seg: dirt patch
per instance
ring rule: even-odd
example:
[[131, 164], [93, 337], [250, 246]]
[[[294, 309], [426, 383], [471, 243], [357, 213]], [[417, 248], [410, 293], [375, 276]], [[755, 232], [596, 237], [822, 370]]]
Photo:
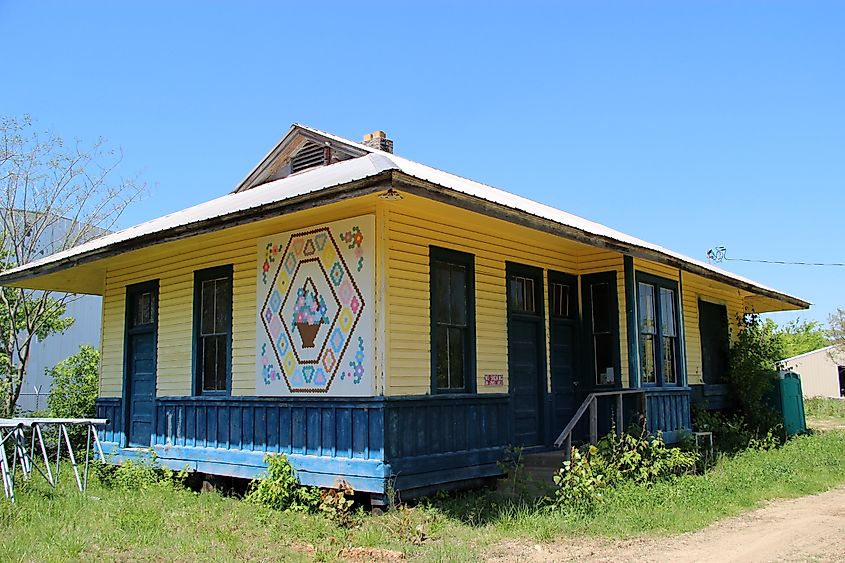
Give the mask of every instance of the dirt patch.
[[[352, 563], [400, 561], [406, 558], [402, 552], [380, 548], [356, 547], [349, 547], [341, 549], [337, 556], [340, 560]], [[315, 556], [317, 551], [313, 545], [309, 544], [298, 544], [290, 546], [296, 551], [304, 555]]]
[[404, 554], [400, 552], [386, 549], [378, 548], [351, 547], [343, 549], [339, 556], [346, 561], [354, 562], [389, 561], [396, 561], [404, 559]]
[[528, 561], [573, 561], [632, 562], [653, 561], [698, 562], [839, 561], [845, 560], [845, 486], [821, 494], [790, 500], [773, 501], [763, 508], [735, 517], [722, 520], [701, 531], [673, 536], [643, 537], [626, 540], [614, 540], [597, 538], [560, 539], [548, 544], [534, 544], [523, 542], [510, 542], [499, 544], [487, 560], [503, 562]]
[[841, 430], [845, 429], [845, 420], [838, 418], [807, 418], [807, 425], [810, 429], [821, 432], [835, 430]]

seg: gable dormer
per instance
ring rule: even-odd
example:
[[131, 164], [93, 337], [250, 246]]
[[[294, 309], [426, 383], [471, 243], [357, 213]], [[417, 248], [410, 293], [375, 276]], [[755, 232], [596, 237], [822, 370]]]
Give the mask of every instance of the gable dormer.
[[392, 153], [392, 143], [381, 130], [366, 136], [363, 143], [355, 143], [339, 137], [300, 125], [294, 124], [287, 133], [241, 183], [234, 191], [241, 192], [266, 183], [310, 170], [317, 167], [326, 166], [368, 154], [377, 150], [387, 150]]

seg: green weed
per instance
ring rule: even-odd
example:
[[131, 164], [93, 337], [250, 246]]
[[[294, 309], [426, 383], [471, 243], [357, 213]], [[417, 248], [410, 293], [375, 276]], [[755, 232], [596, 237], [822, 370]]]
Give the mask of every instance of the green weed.
[[401, 505], [380, 516], [357, 513], [351, 526], [342, 526], [319, 513], [280, 511], [213, 493], [196, 493], [179, 486], [153, 484], [143, 487], [106, 486], [93, 477], [87, 494], [79, 494], [70, 472], [63, 472], [59, 488], [54, 492], [42, 479], [19, 485], [16, 504], [0, 500], [0, 561], [131, 560], [336, 560], [346, 548], [359, 547], [396, 550], [418, 561], [456, 560], [471, 561], [483, 559], [488, 548], [508, 539], [526, 539], [542, 542], [568, 535], [600, 535], [625, 538], [645, 533], [669, 534], [699, 529], [718, 519], [757, 507], [765, 500], [817, 493], [845, 482], [845, 432], [833, 431], [794, 438], [779, 448], [751, 450], [719, 458], [712, 469], [703, 475], [684, 475], [646, 485], [630, 482], [607, 490], [602, 503], [591, 513], [573, 513], [550, 509], [534, 499], [486, 490], [449, 495], [418, 502], [415, 506]]

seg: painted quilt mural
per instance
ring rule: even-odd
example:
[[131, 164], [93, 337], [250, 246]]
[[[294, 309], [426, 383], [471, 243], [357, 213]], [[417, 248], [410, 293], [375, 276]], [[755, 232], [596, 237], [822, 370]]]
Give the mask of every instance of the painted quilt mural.
[[258, 246], [257, 295], [257, 369], [256, 390], [259, 395], [315, 394], [337, 396], [369, 396], [373, 394], [374, 317], [375, 299], [374, 220], [373, 216], [364, 216], [259, 239]]

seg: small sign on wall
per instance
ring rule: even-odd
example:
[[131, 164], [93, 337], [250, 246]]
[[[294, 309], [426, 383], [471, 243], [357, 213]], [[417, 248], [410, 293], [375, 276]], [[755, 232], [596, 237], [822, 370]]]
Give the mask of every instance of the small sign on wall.
[[484, 386], [491, 387], [502, 387], [504, 384], [504, 374], [484, 374]]

